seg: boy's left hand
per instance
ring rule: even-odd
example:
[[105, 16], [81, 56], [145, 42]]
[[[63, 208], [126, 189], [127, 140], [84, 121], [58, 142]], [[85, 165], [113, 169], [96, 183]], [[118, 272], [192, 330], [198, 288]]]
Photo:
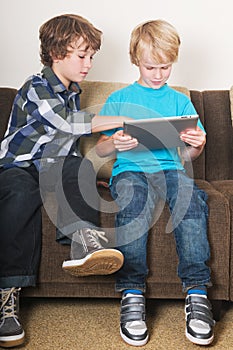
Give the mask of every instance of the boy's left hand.
[[182, 141], [186, 143], [195, 148], [201, 148], [205, 145], [206, 141], [206, 135], [204, 131], [199, 127], [198, 126], [194, 129], [189, 129], [184, 131], [180, 133], [180, 137]]

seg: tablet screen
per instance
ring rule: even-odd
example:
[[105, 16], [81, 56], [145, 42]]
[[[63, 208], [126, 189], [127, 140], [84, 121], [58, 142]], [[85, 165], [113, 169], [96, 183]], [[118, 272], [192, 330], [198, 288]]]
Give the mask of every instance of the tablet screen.
[[196, 127], [199, 116], [197, 115], [185, 115], [183, 116], [165, 117], [159, 118], [155, 118], [135, 120], [130, 120], [124, 123], [124, 133], [136, 138], [137, 138], [138, 142], [147, 148], [152, 149], [171, 148], [176, 147], [180, 147], [186, 145], [180, 139], [179, 133], [187, 129], [192, 129]]

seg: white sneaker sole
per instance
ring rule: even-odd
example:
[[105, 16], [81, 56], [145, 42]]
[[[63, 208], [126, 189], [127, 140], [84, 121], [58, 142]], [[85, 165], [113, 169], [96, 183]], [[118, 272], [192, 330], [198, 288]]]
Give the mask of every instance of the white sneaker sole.
[[195, 344], [200, 345], [207, 345], [211, 344], [214, 338], [214, 334], [211, 338], [206, 339], [196, 338], [191, 335], [187, 332], [187, 331], [186, 329], [186, 333], [185, 333], [188, 340]]
[[117, 271], [122, 267], [124, 260], [123, 254], [119, 251], [114, 249], [101, 249], [103, 250], [96, 251], [86, 256], [85, 258], [77, 260], [72, 260], [64, 261], [62, 266], [63, 270], [74, 276], [78, 276], [101, 275], [106, 275], [111, 274]]
[[1, 336], [0, 339], [0, 347], [7, 348], [15, 347], [23, 344], [25, 340], [25, 333], [24, 330], [21, 334], [12, 336]]
[[145, 339], [138, 341], [131, 339], [125, 336], [122, 331], [120, 327], [120, 334], [123, 340], [128, 344], [134, 346], [145, 346], [143, 345], [147, 344], [149, 337], [149, 335], [147, 335], [147, 337]]

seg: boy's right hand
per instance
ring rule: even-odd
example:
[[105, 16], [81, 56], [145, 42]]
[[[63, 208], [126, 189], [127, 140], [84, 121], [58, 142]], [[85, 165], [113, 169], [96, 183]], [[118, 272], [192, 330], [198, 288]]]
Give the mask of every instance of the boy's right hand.
[[124, 134], [124, 130], [120, 130], [118, 131], [112, 135], [113, 144], [114, 144], [116, 150], [120, 151], [118, 152], [128, 151], [138, 146], [138, 141], [136, 138], [132, 138], [130, 135]]

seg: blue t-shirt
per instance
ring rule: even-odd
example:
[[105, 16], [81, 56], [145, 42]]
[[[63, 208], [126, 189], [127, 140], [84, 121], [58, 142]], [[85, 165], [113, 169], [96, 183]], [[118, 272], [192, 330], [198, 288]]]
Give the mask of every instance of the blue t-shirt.
[[[125, 116], [137, 119], [158, 118], [174, 116], [193, 115], [197, 113], [189, 97], [173, 89], [166, 84], [162, 87], [158, 89], [154, 89], [142, 86], [136, 82], [111, 94], [103, 107], [100, 114], [114, 116], [114, 115]], [[140, 145], [131, 151], [117, 152], [116, 159], [113, 167], [112, 176], [115, 176], [120, 173], [126, 171], [137, 171], [151, 173], [167, 170], [184, 170], [177, 148], [149, 150]], [[102, 133], [109, 136], [116, 132], [118, 129], [111, 129]], [[197, 124], [204, 130], [200, 120]]]

